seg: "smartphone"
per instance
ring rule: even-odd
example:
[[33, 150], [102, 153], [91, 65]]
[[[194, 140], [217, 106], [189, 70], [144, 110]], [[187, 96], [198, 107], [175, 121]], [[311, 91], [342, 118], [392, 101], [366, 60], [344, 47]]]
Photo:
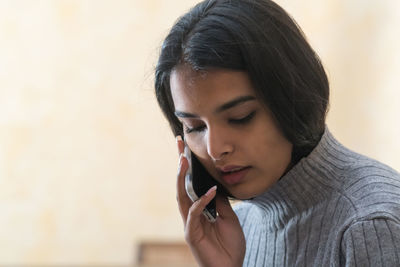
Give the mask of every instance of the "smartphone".
[[[185, 176], [185, 187], [188, 197], [194, 202], [207, 192], [210, 188], [218, 184], [215, 180], [207, 171], [192, 152], [190, 150], [185, 141], [185, 148], [184, 152], [185, 156], [188, 160], [189, 166]], [[203, 213], [207, 219], [211, 222], [215, 222], [217, 217], [215, 196], [210, 203], [206, 207], [203, 211]]]

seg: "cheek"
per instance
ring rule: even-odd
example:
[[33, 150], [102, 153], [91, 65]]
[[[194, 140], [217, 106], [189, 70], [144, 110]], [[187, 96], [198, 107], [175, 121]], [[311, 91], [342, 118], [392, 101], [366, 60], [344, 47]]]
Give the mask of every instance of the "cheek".
[[207, 147], [206, 143], [202, 137], [197, 137], [199, 138], [187, 138], [187, 143], [190, 149], [196, 156], [200, 162], [206, 169], [214, 178], [218, 177], [217, 173], [214, 167], [214, 164], [210, 157], [208, 156]]
[[280, 136], [264, 140], [264, 143], [259, 145], [256, 150], [258, 150], [256, 155], [259, 155], [259, 160], [257, 161], [264, 163], [264, 166], [270, 171], [272, 176], [281, 176], [290, 164], [291, 158], [292, 145], [285, 139]]
[[194, 137], [193, 135], [188, 135], [184, 137], [187, 144], [191, 151], [199, 158], [203, 158], [204, 156], [205, 144], [204, 146], [202, 138], [198, 136]]
[[253, 137], [247, 142], [247, 146], [249, 149], [252, 148], [251, 154], [255, 157], [258, 162], [264, 162], [272, 167], [274, 166], [278, 169], [286, 168], [289, 163], [291, 159], [292, 145], [280, 132], [274, 124], [270, 123], [266, 125], [261, 125], [254, 133]]
[[198, 136], [194, 138], [193, 137], [189, 137], [185, 140], [187, 144], [190, 149], [204, 166], [208, 167], [209, 166], [213, 166], [209, 164], [213, 164], [208, 156], [206, 142], [204, 142], [204, 138]]

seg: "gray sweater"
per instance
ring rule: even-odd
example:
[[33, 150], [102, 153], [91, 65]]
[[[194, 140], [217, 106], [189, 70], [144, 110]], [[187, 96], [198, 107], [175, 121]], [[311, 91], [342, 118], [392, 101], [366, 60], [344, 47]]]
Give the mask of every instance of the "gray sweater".
[[327, 129], [319, 143], [307, 157], [302, 159], [285, 175], [265, 193], [251, 200], [244, 201], [233, 208], [238, 216], [246, 238], [246, 253], [243, 266], [361, 266], [400, 266], [400, 174], [384, 164], [350, 151], [335, 140]]

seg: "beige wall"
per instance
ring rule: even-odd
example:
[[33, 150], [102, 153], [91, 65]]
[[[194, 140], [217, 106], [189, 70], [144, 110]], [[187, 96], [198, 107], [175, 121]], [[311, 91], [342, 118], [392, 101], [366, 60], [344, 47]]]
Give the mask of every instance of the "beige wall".
[[[152, 91], [153, 70], [161, 41], [176, 18], [196, 1], [180, 0], [144, 0], [118, 1], [104, 0], [14, 1], [0, 0], [0, 264], [128, 264], [135, 260], [135, 245], [140, 240], [182, 240], [182, 224], [176, 207], [175, 194], [175, 175], [177, 158], [174, 139], [156, 104]], [[400, 2], [392, 0], [306, 0], [280, 0], [281, 4], [296, 18], [325, 64], [332, 84], [332, 98], [328, 124], [339, 139], [351, 148], [376, 158], [400, 170], [400, 119], [400, 51]]]

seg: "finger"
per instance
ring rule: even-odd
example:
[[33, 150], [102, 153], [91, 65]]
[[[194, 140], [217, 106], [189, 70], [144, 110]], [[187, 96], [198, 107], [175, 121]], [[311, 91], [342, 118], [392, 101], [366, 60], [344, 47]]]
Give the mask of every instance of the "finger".
[[205, 208], [212, 200], [216, 195], [216, 192], [217, 186], [214, 186], [208, 190], [206, 194], [205, 194], [196, 201], [191, 206], [189, 210], [187, 221], [187, 225], [188, 224], [190, 228], [194, 229], [199, 226], [200, 222], [200, 216], [203, 216], [202, 213]]
[[227, 218], [237, 218], [236, 214], [233, 209], [227, 197], [222, 195], [217, 195], [216, 201], [216, 205], [217, 211], [219, 215], [222, 219]]
[[179, 165], [177, 179], [177, 200], [181, 216], [185, 225], [186, 225], [187, 218], [190, 206], [192, 205], [192, 201], [191, 200], [188, 196], [185, 189], [185, 175], [188, 168], [188, 162], [186, 158], [185, 158], [183, 154], [181, 154], [179, 162]]
[[181, 136], [179, 135], [177, 136], [176, 137], [176, 141], [178, 148], [178, 152], [180, 156], [184, 151], [184, 143]]
[[201, 214], [202, 212], [205, 208], [211, 201], [215, 196], [216, 194], [216, 190], [217, 186], [214, 186], [208, 190], [200, 199], [193, 203], [193, 204], [190, 208], [189, 212], [195, 215]]

